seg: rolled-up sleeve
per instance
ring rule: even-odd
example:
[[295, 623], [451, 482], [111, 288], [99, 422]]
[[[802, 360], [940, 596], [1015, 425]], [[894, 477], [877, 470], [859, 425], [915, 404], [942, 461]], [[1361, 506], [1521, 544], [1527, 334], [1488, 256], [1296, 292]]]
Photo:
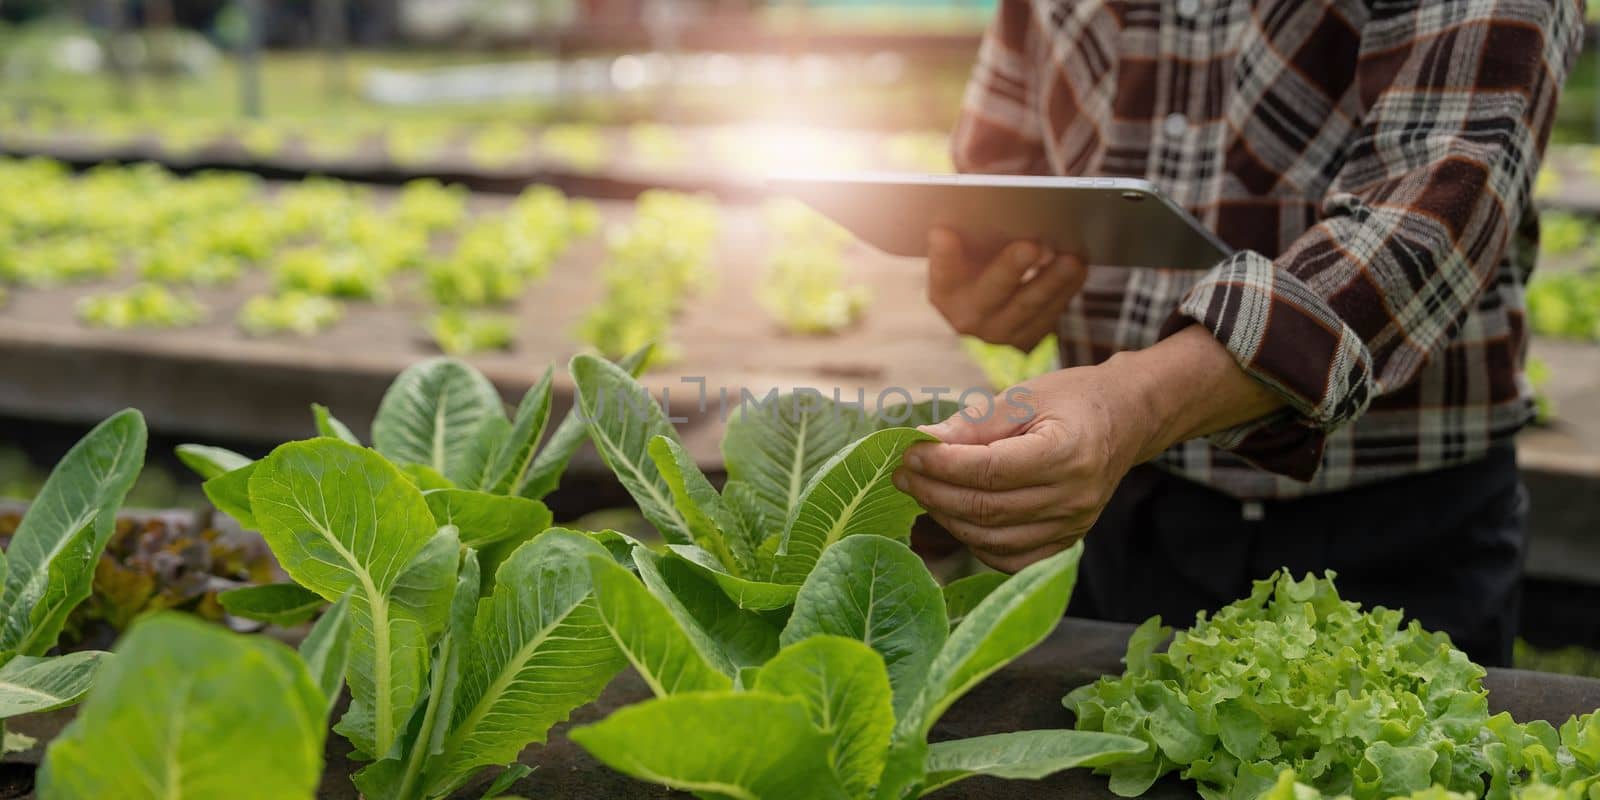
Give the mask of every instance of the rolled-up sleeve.
[[1275, 259], [1250, 251], [1235, 254], [1204, 275], [1163, 326], [1163, 337], [1198, 323], [1210, 331], [1246, 372], [1282, 397], [1287, 407], [1279, 414], [1213, 435], [1212, 442], [1270, 471], [1307, 481], [1317, 472], [1326, 435], [1363, 414], [1374, 399], [1412, 383], [1425, 361], [1445, 347], [1491, 281], [1517, 223], [1529, 205], [1532, 183], [1550, 130], [1560, 87], [1581, 44], [1581, 11], [1575, 0], [1420, 3], [1397, 17], [1368, 22], [1356, 68], [1362, 120], [1321, 208], [1322, 219]]
[[959, 171], [998, 174], [1044, 174], [1048, 171], [1042, 143], [1042, 124], [1030, 95], [1036, 76], [1028, 58], [1037, 33], [1030, 0], [1001, 0], [997, 13], [987, 31], [964, 96], [961, 115], [951, 141], [953, 163]]

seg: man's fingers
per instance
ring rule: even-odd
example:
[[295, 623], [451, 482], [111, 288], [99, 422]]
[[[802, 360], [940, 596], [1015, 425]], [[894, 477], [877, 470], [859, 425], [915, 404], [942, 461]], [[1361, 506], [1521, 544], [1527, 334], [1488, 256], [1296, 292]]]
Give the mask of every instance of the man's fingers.
[[991, 492], [949, 484], [918, 474], [907, 469], [900, 469], [894, 475], [895, 486], [913, 497], [928, 511], [982, 526], [997, 526], [1018, 525], [1065, 514], [1065, 504], [1061, 502], [1060, 491], [1053, 487], [1027, 487], [1020, 489]]
[[1041, 319], [1046, 322], [1045, 329], [1053, 327], [1055, 319], [1066, 309], [1074, 294], [1073, 283], [1079, 280], [1078, 260], [1071, 258], [1057, 258], [1043, 268], [1037, 275], [1017, 289], [1011, 298], [984, 321], [985, 329], [995, 332], [1001, 339], [1024, 349], [1030, 349], [1042, 335], [1029, 342], [1026, 335], [1039, 328]]
[[970, 404], [940, 422], [929, 425], [920, 426], [919, 430], [929, 434], [946, 444], [965, 444], [976, 445], [987, 444], [1019, 434], [1028, 420], [1018, 419], [1014, 409], [1010, 408], [999, 398], [986, 394], [984, 402]]
[[967, 264], [963, 245], [958, 235], [946, 228], [935, 228], [930, 230], [928, 239], [929, 295], [936, 299], [955, 295], [972, 280], [971, 269]]
[[971, 290], [973, 301], [982, 315], [986, 317], [1003, 307], [1007, 300], [1013, 296], [1028, 274], [1047, 265], [1055, 256], [1031, 242], [1024, 241], [1013, 243], [1001, 251], [979, 274]]
[[977, 525], [962, 519], [938, 513], [929, 513], [932, 518], [981, 557], [984, 553], [993, 556], [1016, 556], [1033, 553], [1049, 547], [1065, 536], [1070, 536], [1071, 523], [1062, 519], [1047, 520], [1012, 526], [988, 527]]
[[[1050, 438], [1030, 432], [996, 440], [989, 444], [962, 444], [936, 443], [918, 444], [907, 450], [904, 463], [908, 469], [923, 476], [958, 486], [994, 491], [1049, 485], [1063, 476], [1053, 474], [1052, 466], [1059, 461], [1048, 449], [1055, 446]], [[993, 413], [1002, 415], [1010, 413], [1002, 408]]]
[[1047, 335], [1057, 332], [1060, 314], [1066, 309], [1054, 313], [1042, 315], [1021, 331], [1016, 334], [1011, 345], [1025, 352], [1031, 352]]

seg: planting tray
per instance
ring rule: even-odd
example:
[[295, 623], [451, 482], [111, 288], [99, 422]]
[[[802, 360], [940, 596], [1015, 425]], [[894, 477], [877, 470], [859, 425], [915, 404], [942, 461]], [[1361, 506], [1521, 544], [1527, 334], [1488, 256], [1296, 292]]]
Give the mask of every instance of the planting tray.
[[[1045, 643], [988, 679], [954, 706], [933, 732], [936, 740], [1018, 730], [1071, 727], [1072, 718], [1059, 701], [1068, 691], [1104, 675], [1122, 672], [1120, 660], [1133, 626], [1073, 619], [1065, 619]], [[632, 800], [685, 797], [614, 773], [592, 759], [563, 735], [567, 726], [599, 720], [618, 708], [650, 697], [647, 687], [630, 671], [613, 683], [597, 703], [578, 711], [570, 724], [556, 727], [548, 744], [527, 749], [521, 761], [538, 769], [511, 787], [510, 793], [530, 797]], [[1491, 712], [1508, 711], [1519, 720], [1545, 719], [1558, 724], [1570, 715], [1600, 708], [1600, 681], [1524, 671], [1491, 669], [1486, 680]], [[959, 783], [932, 796], [946, 800], [1001, 800], [1024, 795], [1041, 798], [1112, 798], [1104, 779], [1084, 770], [1074, 770], [1035, 784], [980, 778]], [[357, 795], [347, 777], [358, 766], [347, 759], [348, 747], [342, 738], [330, 736], [325, 777], [319, 796], [331, 800], [355, 800]], [[11, 728], [47, 742], [71, 717], [71, 709], [15, 719]], [[1173, 777], [1157, 784], [1145, 797], [1157, 800], [1197, 797], [1192, 788]], [[43, 755], [36, 749], [9, 757], [8, 761], [36, 763]], [[477, 797], [479, 793], [464, 791], [461, 797]]]
[[[211, 309], [211, 320], [193, 329], [130, 332], [92, 329], [77, 323], [73, 310], [80, 297], [132, 282], [42, 290], [18, 289], [0, 316], [0, 415], [85, 425], [131, 405], [144, 411], [152, 429], [206, 439], [271, 444], [310, 435], [309, 402], [322, 402], [365, 437], [381, 394], [400, 369], [439, 352], [426, 339], [419, 322], [428, 310], [405, 291], [389, 305], [350, 303], [344, 320], [316, 337], [251, 339], [238, 331], [233, 318], [247, 297], [268, 288], [268, 277], [258, 269], [230, 288], [196, 290], [196, 296]], [[717, 287], [688, 306], [672, 329], [682, 357], [643, 379], [654, 392], [665, 394], [695, 457], [706, 466], [718, 465], [722, 408], [735, 408], [744, 388], [757, 396], [804, 387], [851, 400], [864, 393], [870, 409], [882, 391], [899, 386], [923, 399], [923, 387], [984, 387], [986, 383], [938, 314], [923, 299], [924, 269], [914, 261], [886, 257], [857, 245], [848, 280], [870, 286], [874, 300], [860, 324], [836, 336], [787, 335], [754, 301], [754, 289], [765, 264], [767, 230], [754, 210], [726, 206], [716, 263]], [[563, 414], [573, 398], [565, 362], [580, 349], [571, 332], [603, 292], [597, 272], [604, 257], [602, 240], [595, 236], [577, 243], [510, 309], [521, 321], [513, 350], [470, 358], [514, 402], [548, 366], [556, 366], [555, 413]], [[600, 203], [607, 222], [623, 222], [631, 215], [631, 203]], [[506, 202], [504, 198], [474, 196], [474, 205], [486, 210]], [[702, 411], [697, 394], [703, 384], [708, 398]], [[905, 401], [903, 395], [889, 395], [888, 405]]]

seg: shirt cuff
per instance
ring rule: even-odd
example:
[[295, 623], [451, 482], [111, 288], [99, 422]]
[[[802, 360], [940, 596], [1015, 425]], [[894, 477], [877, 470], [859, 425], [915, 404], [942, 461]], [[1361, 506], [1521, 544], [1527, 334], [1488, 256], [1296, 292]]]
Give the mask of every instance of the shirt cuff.
[[1303, 481], [1311, 480], [1319, 467], [1327, 434], [1363, 414], [1372, 397], [1371, 356], [1360, 338], [1308, 284], [1259, 253], [1242, 250], [1208, 271], [1180, 302], [1161, 330], [1161, 339], [1197, 323], [1209, 330], [1246, 373], [1286, 400], [1287, 407], [1278, 413], [1210, 435], [1211, 443], [1269, 471]]

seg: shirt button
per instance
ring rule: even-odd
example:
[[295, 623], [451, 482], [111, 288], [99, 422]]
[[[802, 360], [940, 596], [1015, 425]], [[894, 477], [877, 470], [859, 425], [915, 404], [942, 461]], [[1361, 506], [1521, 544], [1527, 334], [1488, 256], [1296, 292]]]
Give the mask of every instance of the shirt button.
[[1178, 138], [1184, 135], [1188, 126], [1188, 122], [1185, 116], [1180, 113], [1171, 113], [1163, 120], [1163, 130], [1167, 137], [1172, 138]]
[[1199, 11], [1199, 0], [1178, 0], [1176, 7], [1177, 14], [1181, 17], [1187, 18], [1192, 17]]

